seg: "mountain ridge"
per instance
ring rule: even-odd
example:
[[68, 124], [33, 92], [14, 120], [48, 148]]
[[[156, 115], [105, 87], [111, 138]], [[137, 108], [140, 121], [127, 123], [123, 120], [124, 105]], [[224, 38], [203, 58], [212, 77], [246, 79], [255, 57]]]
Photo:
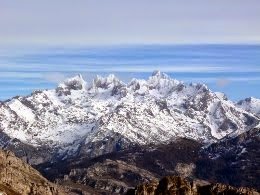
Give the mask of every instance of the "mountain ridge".
[[204, 143], [210, 143], [218, 140], [228, 135], [236, 136], [256, 126], [259, 122], [259, 118], [255, 115], [246, 111], [227, 99], [222, 93], [213, 93], [206, 85], [192, 83], [187, 85], [180, 81], [170, 78], [167, 74], [156, 71], [146, 80], [132, 79], [127, 85], [113, 75], [104, 78], [97, 76], [92, 82], [88, 83], [80, 75], [67, 79], [52, 90], [35, 91], [31, 95], [23, 97], [16, 97], [0, 103], [0, 130], [10, 137], [9, 143], [16, 139], [35, 148], [47, 147], [53, 155], [64, 158], [71, 155], [84, 154], [94, 156], [125, 148], [133, 144], [141, 145], [163, 143], [168, 142], [177, 137], [185, 137], [197, 140]]

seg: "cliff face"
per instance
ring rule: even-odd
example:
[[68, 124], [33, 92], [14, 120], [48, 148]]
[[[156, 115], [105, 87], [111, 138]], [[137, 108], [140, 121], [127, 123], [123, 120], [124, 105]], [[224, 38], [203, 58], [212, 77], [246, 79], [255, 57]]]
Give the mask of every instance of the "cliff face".
[[256, 191], [252, 189], [248, 188], [236, 188], [228, 185], [220, 184], [219, 183], [213, 184], [203, 181], [193, 181], [191, 182], [187, 180], [180, 177], [174, 176], [167, 176], [162, 179], [158, 182], [152, 182], [150, 183], [137, 186], [136, 188], [128, 191], [126, 195], [221, 195], [225, 194], [232, 195], [256, 195], [260, 194]]
[[60, 195], [64, 194], [56, 185], [49, 182], [45, 178], [40, 175], [40, 173], [19, 159], [12, 153], [8, 151], [4, 151], [0, 150], [0, 194], [20, 194], [27, 195], [25, 194], [40, 195]]

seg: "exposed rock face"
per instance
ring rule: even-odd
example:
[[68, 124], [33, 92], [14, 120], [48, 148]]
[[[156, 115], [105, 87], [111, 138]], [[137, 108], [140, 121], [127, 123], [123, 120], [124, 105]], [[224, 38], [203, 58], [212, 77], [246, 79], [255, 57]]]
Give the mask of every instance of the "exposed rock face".
[[88, 168], [82, 169], [72, 169], [69, 174], [70, 175], [65, 175], [65, 180], [68, 180], [85, 185], [90, 186], [96, 189], [103, 189], [109, 192], [117, 193], [121, 194], [125, 192], [129, 187], [133, 183], [146, 182], [156, 178], [152, 173], [144, 169], [139, 168], [135, 166], [119, 160], [115, 161], [109, 160], [108, 159], [101, 163], [96, 163]]
[[257, 195], [260, 194], [256, 191], [252, 189], [248, 188], [237, 188], [230, 186], [222, 184], [211, 184], [207, 182], [201, 181], [193, 181], [191, 182], [187, 180], [180, 177], [174, 176], [167, 176], [160, 180], [159, 183], [154, 182], [147, 184], [143, 184], [138, 186], [133, 190], [129, 190], [126, 195], [212, 195], [220, 195], [224, 194], [231, 195]]
[[14, 154], [8, 151], [7, 152], [0, 150], [0, 194], [8, 194], [8, 195], [12, 194], [16, 195], [20, 194], [24, 195], [28, 194], [33, 195], [61, 195], [65, 193], [55, 185], [49, 182], [37, 171], [30, 166], [25, 163], [21, 160], [14, 156]]
[[201, 157], [199, 161], [197, 161], [197, 176], [204, 179], [223, 183], [227, 183], [234, 186], [245, 186], [260, 189], [260, 184], [259, 180], [260, 176], [260, 128], [259, 127], [250, 130], [236, 137], [230, 138], [226, 138], [203, 149], [200, 153]]

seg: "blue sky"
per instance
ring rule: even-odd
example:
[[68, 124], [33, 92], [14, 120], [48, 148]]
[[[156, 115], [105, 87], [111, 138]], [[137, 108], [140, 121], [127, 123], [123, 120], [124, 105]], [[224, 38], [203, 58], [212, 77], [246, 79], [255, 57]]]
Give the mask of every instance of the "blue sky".
[[160, 70], [168, 74], [172, 77], [187, 82], [185, 83], [198, 82], [206, 83], [212, 90], [224, 92], [234, 101], [251, 96], [260, 98], [260, 92], [259, 88], [260, 80], [260, 45], [225, 45], [149, 45], [115, 46], [105, 46], [74, 48], [55, 48], [20, 50], [20, 49], [2, 52], [0, 59], [0, 97], [2, 100], [17, 95], [25, 95], [36, 89], [42, 89], [55, 88], [57, 84], [67, 77], [73, 76], [79, 73], [89, 82], [98, 74], [104, 76], [112, 73], [125, 82], [130, 81], [133, 77], [147, 79], [154, 70]]
[[236, 100], [251, 96], [260, 97], [260, 91], [258, 93], [260, 69], [260, 0], [220, 0], [216, 1], [210, 0], [125, 0], [94, 1], [90, 0], [67, 1], [61, 0], [32, 0], [20, 1], [0, 0], [0, 101], [16, 95], [25, 95], [36, 89], [54, 88], [58, 83], [66, 77], [81, 73], [87, 80], [91, 80], [96, 74], [105, 75], [113, 73], [126, 82], [132, 77], [147, 78], [153, 70], [160, 70], [167, 73], [173, 77], [188, 82], [202, 82], [208, 84], [213, 90], [225, 92], [231, 99]]

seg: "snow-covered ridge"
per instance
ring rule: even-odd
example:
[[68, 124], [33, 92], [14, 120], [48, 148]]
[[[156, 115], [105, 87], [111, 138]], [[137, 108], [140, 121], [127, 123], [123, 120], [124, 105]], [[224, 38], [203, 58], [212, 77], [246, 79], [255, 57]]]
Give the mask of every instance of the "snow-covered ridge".
[[[111, 74], [105, 78], [98, 76], [91, 82], [87, 83], [80, 75], [70, 78], [59, 84], [57, 88], [52, 90], [37, 91], [26, 97], [19, 97], [0, 103], [0, 129], [12, 138], [16, 138], [26, 143], [36, 146], [40, 146], [44, 144], [48, 144], [53, 147], [66, 146], [75, 148], [80, 143], [87, 144], [105, 140], [115, 134], [120, 135], [127, 138], [129, 142], [142, 144], [166, 142], [178, 136], [192, 138], [201, 141], [213, 141], [222, 138], [227, 135], [237, 135], [253, 127], [259, 123], [258, 118], [254, 115], [237, 106], [226, 98], [226, 96], [220, 93], [213, 93], [205, 84], [191, 84], [187, 85], [180, 81], [171, 78], [166, 74], [156, 71], [146, 80], [132, 79], [127, 85]], [[105, 145], [100, 148], [106, 150]]]
[[254, 98], [255, 97], [250, 97], [248, 98], [247, 98], [238, 102], [237, 101], [237, 106], [243, 109], [256, 115], [260, 117], [260, 99]]

